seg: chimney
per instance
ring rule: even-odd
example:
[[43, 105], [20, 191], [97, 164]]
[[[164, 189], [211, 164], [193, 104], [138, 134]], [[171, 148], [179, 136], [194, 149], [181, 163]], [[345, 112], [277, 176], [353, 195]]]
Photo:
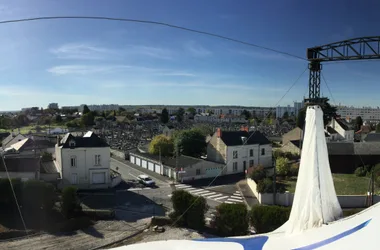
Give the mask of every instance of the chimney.
[[217, 137], [220, 138], [221, 138], [222, 134], [222, 132], [220, 128], [217, 128]]
[[240, 131], [244, 131], [249, 132], [249, 127], [247, 126], [241, 126]]

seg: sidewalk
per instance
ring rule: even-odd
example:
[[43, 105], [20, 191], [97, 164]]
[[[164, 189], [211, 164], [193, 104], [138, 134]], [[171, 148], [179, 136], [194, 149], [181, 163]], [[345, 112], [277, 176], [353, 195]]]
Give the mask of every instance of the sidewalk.
[[127, 165], [131, 168], [144, 173], [148, 175], [149, 176], [153, 177], [156, 179], [169, 184], [173, 183], [173, 180], [172, 180], [168, 177], [161, 175], [157, 173], [141, 167], [130, 162], [130, 161], [114, 156], [110, 157], [112, 158]]
[[245, 201], [246, 205], [250, 208], [256, 205], [259, 205], [259, 203], [257, 199], [249, 187], [246, 182], [246, 180], [241, 180], [236, 184], [238, 188], [241, 192]]

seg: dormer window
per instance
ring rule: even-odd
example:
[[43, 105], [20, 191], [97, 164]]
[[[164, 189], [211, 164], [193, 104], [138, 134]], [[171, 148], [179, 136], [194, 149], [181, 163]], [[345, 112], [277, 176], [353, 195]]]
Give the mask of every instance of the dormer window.
[[245, 144], [247, 140], [247, 137], [241, 137], [242, 143], [243, 144]]
[[70, 141], [69, 142], [69, 146], [71, 147], [75, 147], [75, 142], [76, 141], [72, 140]]

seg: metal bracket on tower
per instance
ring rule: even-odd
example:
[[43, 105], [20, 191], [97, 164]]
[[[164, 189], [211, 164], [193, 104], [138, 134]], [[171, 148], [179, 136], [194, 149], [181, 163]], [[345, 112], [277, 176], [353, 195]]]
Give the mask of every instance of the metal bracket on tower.
[[309, 103], [318, 104], [321, 102], [320, 93], [321, 74], [322, 66], [319, 61], [311, 61], [309, 64], [309, 98], [304, 100]]

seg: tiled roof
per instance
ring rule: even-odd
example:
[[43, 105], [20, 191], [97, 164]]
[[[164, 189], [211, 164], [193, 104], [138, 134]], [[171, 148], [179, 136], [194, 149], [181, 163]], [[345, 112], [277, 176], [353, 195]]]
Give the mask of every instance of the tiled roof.
[[257, 131], [248, 132], [246, 131], [222, 131], [221, 134], [221, 138], [224, 143], [228, 146], [234, 146], [243, 145], [244, 143], [241, 137], [245, 137], [247, 140], [246, 145], [251, 145], [258, 144], [262, 145], [271, 144], [271, 143], [261, 132]]
[[66, 134], [60, 142], [60, 146], [62, 146], [62, 148], [70, 148], [70, 144], [69, 146], [70, 141], [74, 141], [75, 143], [75, 148], [82, 147], [109, 147], [109, 145], [102, 139], [92, 132], [90, 134], [88, 131], [84, 137], [80, 137], [78, 136], [76, 137], [69, 133]]

